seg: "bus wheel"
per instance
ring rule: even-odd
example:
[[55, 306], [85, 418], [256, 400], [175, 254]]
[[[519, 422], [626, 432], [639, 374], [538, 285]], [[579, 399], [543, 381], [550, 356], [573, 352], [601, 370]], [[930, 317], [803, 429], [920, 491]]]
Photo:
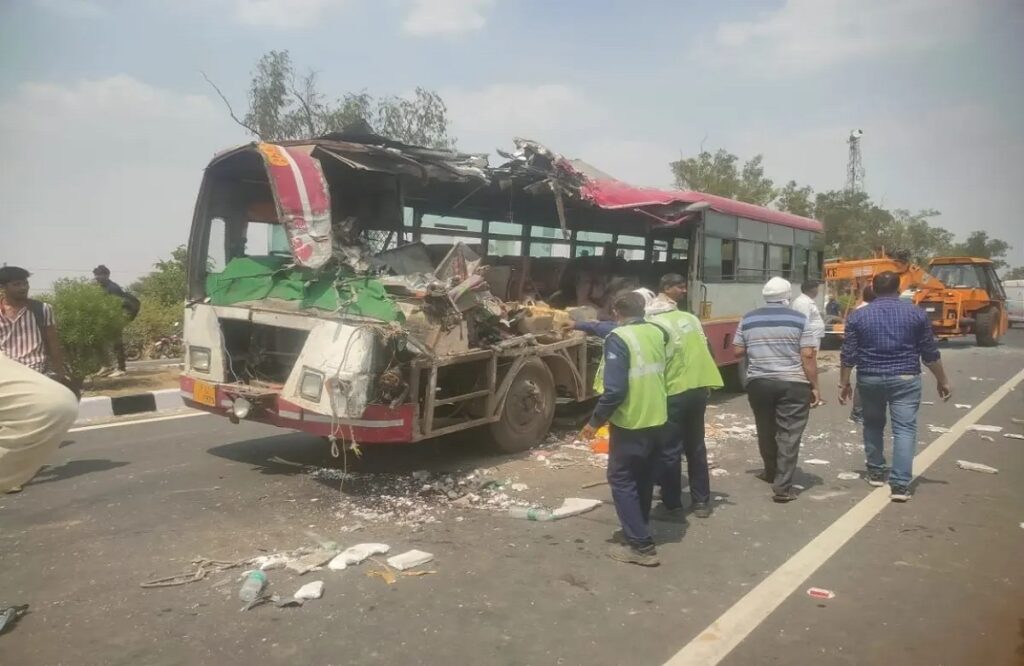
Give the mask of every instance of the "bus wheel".
[[553, 378], [549, 369], [540, 359], [534, 358], [527, 361], [519, 370], [506, 395], [499, 420], [489, 425], [490, 432], [498, 449], [506, 453], [514, 453], [524, 451], [541, 442], [549, 430], [554, 416], [556, 394]]
[[977, 345], [984, 347], [992, 347], [998, 344], [1000, 335], [999, 324], [999, 308], [989, 307], [977, 312], [975, 318], [975, 332]]

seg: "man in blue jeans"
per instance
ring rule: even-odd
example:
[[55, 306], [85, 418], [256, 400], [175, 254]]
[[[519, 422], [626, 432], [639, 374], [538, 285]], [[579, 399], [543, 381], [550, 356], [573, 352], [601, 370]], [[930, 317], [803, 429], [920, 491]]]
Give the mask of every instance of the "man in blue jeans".
[[893, 502], [907, 502], [910, 498], [909, 484], [912, 478], [912, 464], [917, 442], [917, 418], [922, 395], [921, 362], [935, 375], [939, 397], [949, 401], [951, 389], [942, 364], [931, 324], [924, 312], [912, 303], [900, 300], [900, 280], [897, 274], [887, 271], [873, 277], [874, 301], [851, 314], [847, 319], [841, 357], [840, 400], [844, 405], [854, 394], [850, 381], [852, 369], [857, 367], [857, 387], [863, 411], [863, 434], [868, 473], [867, 480], [870, 485], [880, 487], [886, 483], [886, 463], [884, 455], [884, 434], [887, 406], [891, 417], [893, 437], [893, 465], [888, 479]]

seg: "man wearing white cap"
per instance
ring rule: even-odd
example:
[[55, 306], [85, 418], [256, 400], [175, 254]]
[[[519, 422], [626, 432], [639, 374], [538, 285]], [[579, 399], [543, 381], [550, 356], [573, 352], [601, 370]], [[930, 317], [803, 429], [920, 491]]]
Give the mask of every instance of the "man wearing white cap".
[[788, 307], [792, 288], [789, 281], [776, 277], [767, 282], [762, 291], [766, 305], [745, 315], [738, 328], [735, 338], [736, 353], [747, 357], [747, 387], [748, 399], [755, 416], [759, 448], [764, 464], [764, 473], [758, 477], [773, 485], [773, 499], [781, 504], [797, 498], [792, 488], [802, 435], [807, 423], [810, 408], [820, 403], [816, 359], [818, 337], [816, 329], [804, 314]]

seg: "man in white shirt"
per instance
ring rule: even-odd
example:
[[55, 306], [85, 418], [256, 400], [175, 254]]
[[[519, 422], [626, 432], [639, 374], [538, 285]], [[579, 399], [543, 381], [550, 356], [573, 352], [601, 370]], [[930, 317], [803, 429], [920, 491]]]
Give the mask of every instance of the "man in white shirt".
[[825, 334], [825, 323], [815, 301], [821, 283], [816, 280], [805, 280], [801, 286], [801, 294], [792, 301], [791, 308], [805, 316], [809, 326], [817, 337], [819, 348], [821, 340]]

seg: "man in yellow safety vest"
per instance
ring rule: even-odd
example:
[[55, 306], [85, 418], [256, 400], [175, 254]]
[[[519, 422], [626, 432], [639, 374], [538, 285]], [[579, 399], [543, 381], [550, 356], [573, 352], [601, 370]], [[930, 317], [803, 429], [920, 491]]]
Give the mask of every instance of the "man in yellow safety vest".
[[620, 325], [605, 338], [603, 359], [595, 380], [595, 391], [601, 394], [590, 421], [581, 433], [582, 440], [592, 439], [596, 430], [609, 421], [610, 441], [607, 477], [622, 530], [624, 543], [613, 546], [608, 555], [618, 561], [646, 566], [657, 566], [659, 562], [649, 523], [655, 477], [664, 427], [667, 421], [667, 398], [664, 373], [668, 336], [665, 330], [644, 320], [645, 298], [630, 291], [614, 298], [612, 310]]
[[669, 333], [669, 348], [666, 366], [666, 379], [668, 424], [657, 481], [661, 488], [662, 503], [670, 515], [684, 520], [681, 486], [681, 460], [685, 451], [693, 514], [700, 518], [710, 517], [710, 485], [705, 436], [705, 414], [710, 390], [723, 387], [722, 378], [708, 345], [701, 322], [695, 315], [678, 309], [678, 303], [686, 297], [686, 280], [681, 274], [667, 274], [660, 280], [660, 294], [647, 305], [647, 320], [664, 328]]

